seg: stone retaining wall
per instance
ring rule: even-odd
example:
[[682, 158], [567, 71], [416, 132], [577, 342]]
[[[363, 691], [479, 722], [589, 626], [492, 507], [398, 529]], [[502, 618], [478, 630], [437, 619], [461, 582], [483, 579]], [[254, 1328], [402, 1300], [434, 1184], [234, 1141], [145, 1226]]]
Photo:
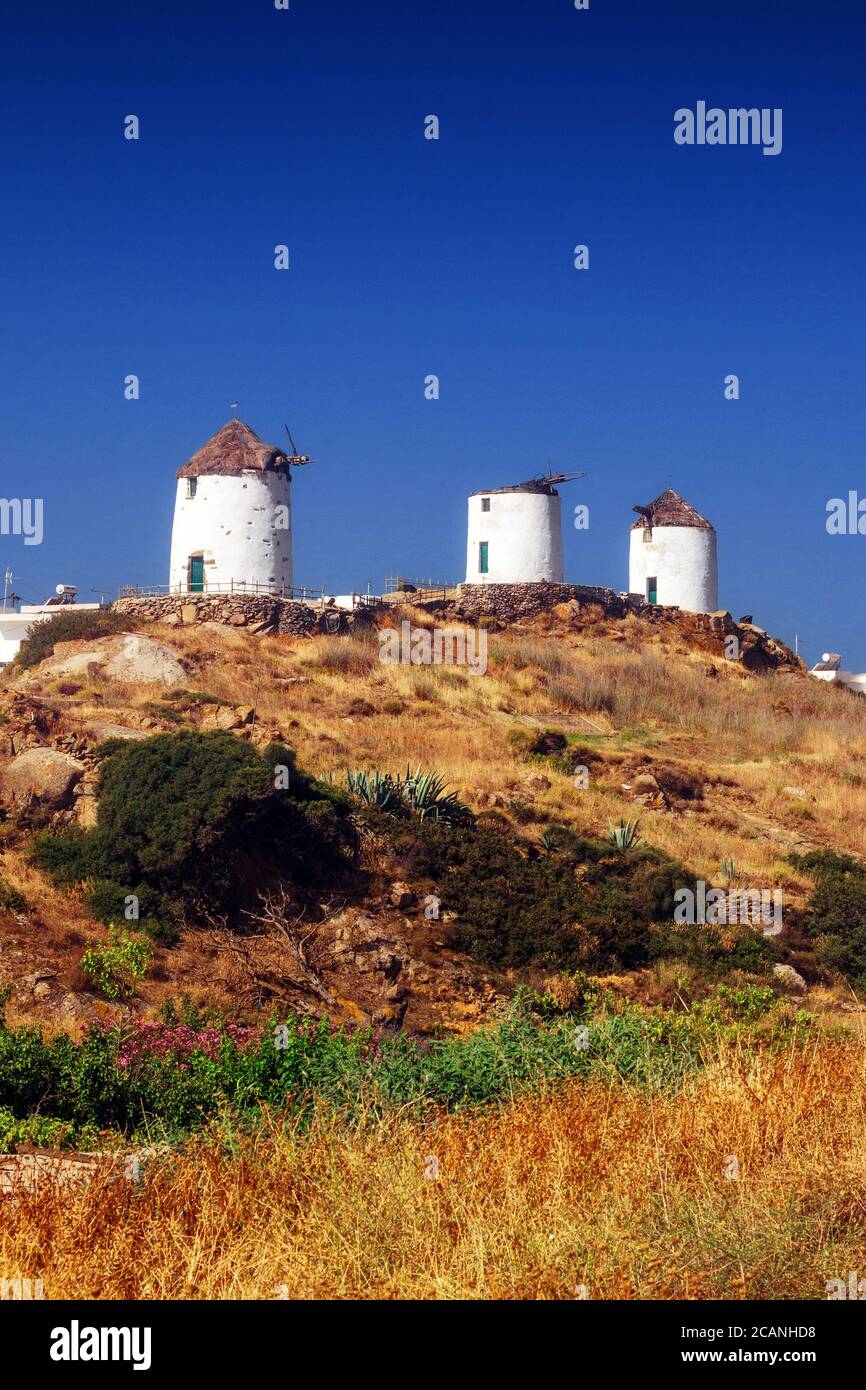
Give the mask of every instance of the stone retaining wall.
[[184, 594], [120, 598], [112, 604], [112, 611], [131, 616], [143, 622], [158, 622], [169, 625], [188, 625], [210, 621], [241, 627], [260, 633], [269, 632], [293, 635], [310, 634], [319, 622], [320, 612], [311, 604], [268, 595], [185, 593]]
[[608, 588], [581, 585], [541, 582], [508, 585], [504, 584], [462, 584], [457, 586], [455, 603], [458, 614], [471, 619], [484, 615], [493, 616], [506, 623], [550, 609], [556, 605], [574, 600], [581, 604], [593, 604], [599, 606], [611, 617], [624, 617], [628, 612], [647, 607], [639, 596], [619, 594]]

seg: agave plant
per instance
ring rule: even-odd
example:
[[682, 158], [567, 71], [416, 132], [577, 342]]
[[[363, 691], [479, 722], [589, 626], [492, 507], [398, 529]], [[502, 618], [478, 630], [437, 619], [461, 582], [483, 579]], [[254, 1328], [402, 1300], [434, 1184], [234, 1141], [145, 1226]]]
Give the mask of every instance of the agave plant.
[[405, 808], [399, 786], [391, 774], [384, 774], [376, 770], [370, 772], [346, 770], [346, 780], [349, 791], [366, 804], [391, 813], [398, 813]]
[[608, 840], [621, 851], [626, 851], [635, 847], [641, 842], [641, 838], [637, 833], [640, 818], [636, 818], [626, 821], [621, 818], [620, 825], [608, 829], [607, 836]]
[[397, 779], [397, 785], [406, 807], [421, 820], [434, 819], [451, 825], [464, 824], [472, 817], [466, 806], [460, 802], [455, 793], [446, 793], [446, 781], [436, 772], [423, 773], [419, 765], [414, 774], [408, 766], [405, 776]]
[[433, 772], [424, 773], [419, 766], [414, 772], [408, 766], [404, 775], [378, 772], [347, 771], [346, 776], [348, 789], [365, 803], [392, 814], [410, 813], [421, 820], [434, 819], [446, 824], [461, 825], [471, 821], [471, 811], [452, 793], [447, 793], [445, 779]]
[[720, 868], [722, 877], [728, 886], [732, 885], [739, 879], [739, 874], [734, 860], [731, 858], [720, 861]]

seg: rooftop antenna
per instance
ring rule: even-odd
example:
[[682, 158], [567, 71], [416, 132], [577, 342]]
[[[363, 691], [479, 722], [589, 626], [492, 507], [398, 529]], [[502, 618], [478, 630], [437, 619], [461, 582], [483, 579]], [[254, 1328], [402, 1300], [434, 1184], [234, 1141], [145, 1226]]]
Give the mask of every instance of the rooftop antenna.
[[3, 609], [6, 609], [8, 601], [9, 587], [13, 578], [13, 571], [7, 566], [5, 571], [4, 582]]
[[237, 412], [239, 404], [236, 400], [235, 402], [230, 403], [230, 407], [233, 413], [233, 416], [237, 417]]
[[292, 453], [287, 457], [287, 461], [290, 465], [297, 466], [302, 466], [315, 461], [308, 456], [299, 453], [297, 447], [287, 424], [284, 425], [291, 447]]

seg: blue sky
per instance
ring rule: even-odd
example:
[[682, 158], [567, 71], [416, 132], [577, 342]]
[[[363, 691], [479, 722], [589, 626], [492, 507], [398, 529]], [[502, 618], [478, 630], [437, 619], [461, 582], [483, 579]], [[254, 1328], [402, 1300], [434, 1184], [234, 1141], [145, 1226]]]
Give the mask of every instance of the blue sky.
[[[861, 7], [835, 0], [732, 0], [725, 5], [596, 0], [582, 13], [568, 0], [441, 0], [436, 5], [293, 0], [287, 13], [266, 0], [72, 5], [50, 1], [4, 18], [3, 217], [0, 223], [3, 496], [44, 497], [46, 533], [41, 547], [0, 535], [0, 564], [12, 565], [17, 592], [39, 600], [60, 580], [115, 591], [120, 584], [166, 582], [175, 469], [230, 416], [229, 402], [263, 438], [280, 443], [284, 419], [315, 464], [294, 477], [295, 581], [340, 591], [382, 584], [385, 573], [463, 578], [467, 493], [522, 480], [546, 466], [587, 469], [588, 478], [563, 488], [566, 578], [625, 589], [631, 508], [672, 485], [713, 521], [719, 532], [720, 602], [790, 641], [799, 631], [807, 659], [830, 647], [866, 670], [866, 536], [828, 536], [826, 501], [866, 487], [864, 471], [864, 28]], [[703, 100], [721, 107], [782, 107], [783, 153], [766, 158], [758, 147], [677, 147], [674, 110]], [[568, 525], [576, 502], [590, 506], [589, 532]], [[291, 270], [273, 269], [275, 244], [290, 246]], [[573, 269], [575, 244], [590, 246], [590, 270]], [[425, 115], [439, 115], [440, 141], [423, 139]], [[140, 140], [123, 139], [125, 115], [140, 116]], [[141, 399], [124, 400], [126, 374], [140, 376]], [[424, 400], [426, 374], [440, 376], [440, 400]], [[740, 376], [740, 400], [724, 400], [726, 374]]]

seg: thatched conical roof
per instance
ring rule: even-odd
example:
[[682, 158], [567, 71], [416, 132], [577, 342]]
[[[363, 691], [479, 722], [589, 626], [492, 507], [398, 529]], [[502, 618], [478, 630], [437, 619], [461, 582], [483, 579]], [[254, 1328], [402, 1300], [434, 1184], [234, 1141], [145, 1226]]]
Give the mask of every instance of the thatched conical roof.
[[641, 514], [633, 524], [632, 529], [660, 526], [681, 527], [688, 527], [714, 530], [712, 524], [674, 490], [669, 488], [645, 506], [633, 508]]
[[251, 470], [262, 472], [289, 467], [287, 455], [277, 447], [263, 442], [255, 432], [241, 420], [234, 417], [206, 442], [177, 472], [177, 479], [207, 476], [239, 476]]

